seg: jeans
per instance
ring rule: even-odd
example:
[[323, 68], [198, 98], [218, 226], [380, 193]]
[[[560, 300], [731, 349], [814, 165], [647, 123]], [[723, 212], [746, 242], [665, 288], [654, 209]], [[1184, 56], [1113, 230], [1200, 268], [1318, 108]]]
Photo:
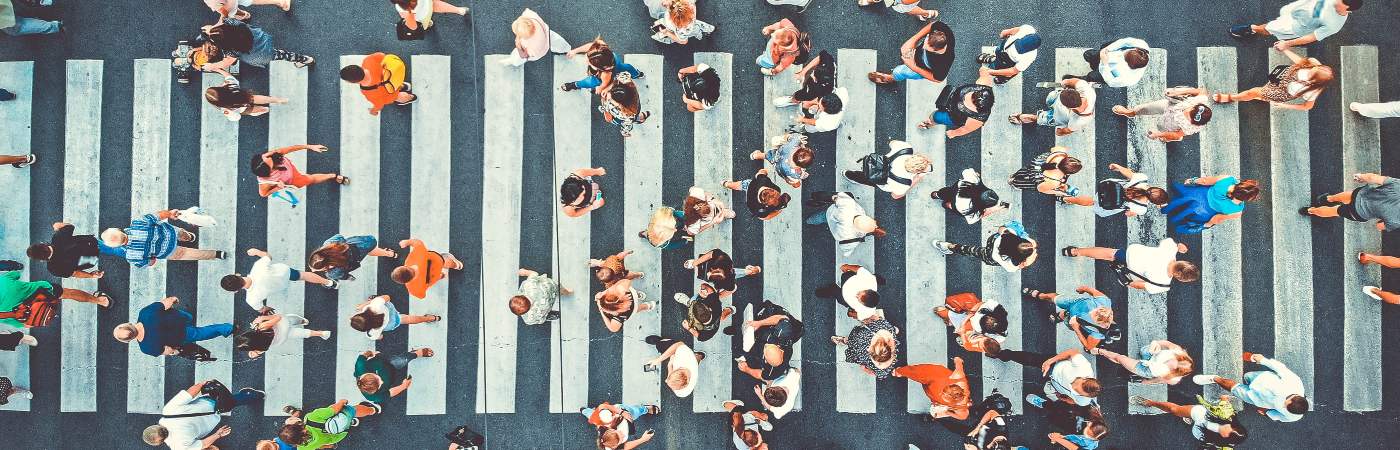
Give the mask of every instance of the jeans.
[[186, 325], [186, 331], [187, 335], [184, 343], [192, 343], [219, 337], [224, 337], [231, 336], [234, 330], [234, 325], [230, 323], [222, 323], [203, 326], [198, 326]]
[[762, 68], [771, 69], [776, 67], [776, 63], [772, 60], [771, 53], [766, 50], [756, 58], [755, 63]]
[[934, 123], [943, 125], [947, 127], [955, 127], [956, 125], [951, 116], [948, 112], [944, 111], [936, 111], [932, 114], [931, 119]]
[[266, 396], [261, 392], [248, 388], [243, 388], [238, 391], [233, 393], [232, 397], [235, 402], [235, 406], [243, 406], [248, 405], [261, 400]]
[[[631, 414], [634, 421], [638, 420], [647, 414], [647, 407], [644, 405], [631, 405], [618, 403], [618, 404], [613, 405]], [[585, 408], [580, 411], [583, 416], [587, 418], [591, 418], [595, 408]]]
[[896, 82], [908, 80], [921, 80], [925, 78], [922, 75], [905, 65], [901, 64], [893, 69], [891, 74]]
[[11, 36], [19, 36], [43, 34], [53, 34], [58, 32], [60, 28], [59, 22], [27, 17], [17, 17], [15, 25], [0, 30]]
[[[641, 77], [642, 73], [632, 65], [624, 63], [619, 56], [614, 55], [615, 67], [611, 72], [615, 75], [620, 71], [628, 73], [634, 79]], [[575, 82], [576, 87], [580, 89], [591, 89], [599, 86], [603, 83], [600, 78], [594, 75], [590, 75]]]

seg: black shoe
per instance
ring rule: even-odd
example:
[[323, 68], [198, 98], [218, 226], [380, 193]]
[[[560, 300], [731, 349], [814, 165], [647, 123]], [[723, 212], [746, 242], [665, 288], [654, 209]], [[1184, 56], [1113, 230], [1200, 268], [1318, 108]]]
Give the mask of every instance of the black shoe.
[[1337, 203], [1328, 200], [1329, 194], [1321, 194], [1314, 198], [1314, 199], [1311, 205], [1315, 207], [1320, 206], [1327, 206], [1337, 204]]
[[220, 251], [215, 251], [215, 259], [220, 260], [222, 260], [226, 258], [226, 252], [219, 250]]
[[1229, 34], [1236, 39], [1248, 39], [1257, 36], [1257, 33], [1253, 31], [1252, 26], [1247, 24], [1242, 24], [1240, 25], [1234, 25], [1229, 28]]
[[732, 336], [736, 334], [737, 330], [735, 325], [731, 325], [724, 327], [721, 331], [723, 334]]
[[634, 79], [641, 79], [645, 78], [645, 73], [640, 71], [639, 70], [637, 75], [632, 77]]
[[561, 91], [568, 92], [573, 91], [579, 89], [575, 82], [569, 82], [561, 85], [560, 88]]
[[659, 343], [661, 339], [660, 336], [654, 335], [650, 335], [644, 338], [644, 342], [650, 345], [655, 345]]
[[560, 319], [561, 316], [560, 311], [550, 311], [546, 316], [545, 321], [552, 321]]
[[1310, 217], [1314, 217], [1309, 213], [1310, 207], [1301, 207], [1298, 211], [1301, 216], [1312, 218]]
[[18, 97], [12, 92], [4, 89], [0, 89], [0, 101], [10, 101], [15, 99]]
[[988, 53], [982, 53], [977, 57], [976, 61], [983, 64], [989, 64], [995, 61], [995, 55]]

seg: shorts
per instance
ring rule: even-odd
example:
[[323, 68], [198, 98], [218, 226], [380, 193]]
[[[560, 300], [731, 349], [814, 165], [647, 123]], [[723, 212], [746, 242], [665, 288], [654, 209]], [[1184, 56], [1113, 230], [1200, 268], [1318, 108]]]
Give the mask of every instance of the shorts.
[[892, 75], [895, 81], [916, 80], [921, 80], [925, 78], [922, 75], [905, 65], [902, 64], [895, 67], [892, 71]]
[[301, 274], [299, 270], [293, 269], [289, 269], [289, 281], [299, 281], [301, 278]]
[[1366, 222], [1367, 220], [1359, 215], [1354, 206], [1355, 200], [1358, 196], [1361, 188], [1357, 188], [1352, 191], [1353, 203], [1349, 203], [1339, 206], [1338, 210], [1338, 214], [1345, 219], [1358, 222]]
[[1113, 257], [1113, 262], [1119, 263], [1126, 264], [1126, 248], [1116, 250]]
[[382, 332], [388, 332], [398, 328], [401, 324], [401, 319], [400, 314], [392, 302], [385, 302], [386, 313], [385, 314], [384, 324], [382, 328]]
[[951, 116], [948, 112], [944, 111], [936, 111], [932, 114], [931, 119], [934, 123], [943, 125], [947, 127], [957, 127], [953, 120]]

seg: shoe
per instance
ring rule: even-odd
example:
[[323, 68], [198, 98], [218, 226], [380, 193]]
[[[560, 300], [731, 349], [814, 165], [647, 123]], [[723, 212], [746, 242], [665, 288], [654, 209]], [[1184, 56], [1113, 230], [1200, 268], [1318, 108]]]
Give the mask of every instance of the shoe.
[[321, 332], [324, 334], [320, 335], [321, 339], [325, 340], [329, 340], [331, 337], [333, 332], [329, 330], [328, 330]]
[[1148, 399], [1142, 396], [1138, 395], [1134, 395], [1129, 398], [1129, 404], [1137, 406], [1145, 406], [1148, 401]]
[[358, 427], [360, 423], [360, 419], [358, 418], [352, 418], [351, 425], [349, 425], [353, 428], [354, 427]]
[[1244, 362], [1254, 362], [1252, 358], [1256, 355], [1255, 354], [1250, 352], [1244, 352], [1243, 351], [1242, 356]]
[[792, 106], [796, 104], [791, 96], [781, 96], [773, 99], [772, 104], [776, 107], [785, 107]]
[[1381, 289], [1379, 287], [1373, 286], [1368, 285], [1361, 288], [1361, 291], [1366, 295], [1374, 299], [1378, 300], [1382, 300], [1378, 293]]
[[225, 252], [221, 250], [217, 250], [219, 251], [215, 251], [215, 259], [220, 260], [222, 260], [226, 258], [226, 252]]
[[571, 82], [561, 84], [560, 89], [561, 91], [568, 92], [573, 91], [579, 89], [576, 84], [577, 83]]
[[0, 101], [10, 101], [16, 99], [17, 95], [10, 91], [2, 89], [0, 89]]
[[329, 289], [336, 290], [338, 289], [339, 283], [338, 281], [334, 280], [327, 280], [327, 281], [323, 286]]
[[721, 332], [726, 335], [733, 336], [736, 334], [737, 330], [735, 325], [730, 325], [721, 329]]
[[698, 364], [698, 362], [702, 362], [705, 358], [706, 356], [704, 352], [702, 352], [696, 351], [698, 352], [694, 352]]
[[243, 388], [239, 390], [239, 393], [243, 393], [245, 394], [250, 393], [255, 394], [259, 398], [265, 398], [267, 394], [263, 391], [251, 388]]
[[1248, 24], [1240, 24], [1238, 25], [1234, 25], [1229, 28], [1229, 34], [1233, 37], [1239, 39], [1246, 39], [1254, 37], [1258, 34], [1252, 30], [1252, 26]]
[[412, 92], [412, 86], [410, 82], [404, 82], [401, 91], [406, 92]]
[[989, 64], [995, 61], [995, 55], [988, 53], [981, 53], [976, 59], [977, 63]]
[[945, 241], [935, 240], [933, 244], [934, 248], [944, 255], [953, 255], [952, 244]]
[[28, 154], [25, 161], [18, 162], [11, 165], [16, 168], [21, 168], [26, 167], [33, 164], [37, 161], [37, 155], [33, 154]]
[[1313, 199], [1312, 206], [1316, 207], [1319, 206], [1324, 206], [1337, 205], [1338, 203], [1330, 201], [1327, 198], [1330, 196], [1327, 194], [1320, 194]]
[[31, 335], [25, 335], [20, 341], [20, 343], [33, 347], [37, 347], [38, 343], [37, 338]]
[[560, 311], [550, 311], [545, 318], [546, 321], [552, 321], [560, 319], [561, 316]]
[[1301, 207], [1298, 211], [1300, 215], [1311, 218], [1312, 216], [1309, 211], [1312, 207], [1308, 207], [1304, 206], [1306, 207]]
[[1192, 381], [1198, 385], [1205, 386], [1216, 384], [1214, 380], [1216, 376], [1207, 374], [1200, 374], [1192, 377]]
[[655, 345], [660, 342], [660, 336], [654, 335], [649, 335], [644, 338], [644, 342], [650, 345]]
[[673, 297], [674, 300], [679, 303], [685, 305], [689, 305], [690, 297], [682, 293], [676, 293]]
[[283, 412], [289, 416], [298, 415], [301, 413], [301, 410], [291, 405], [285, 405], [282, 409]]
[[[305, 56], [302, 60], [294, 63], [294, 67], [299, 69], [304, 68], [311, 66], [315, 64], [315, 58], [310, 56]], [[407, 85], [407, 83], [404, 84]]]
[[1044, 397], [1034, 394], [1027, 394], [1025, 397], [1025, 401], [1029, 404], [1037, 408], [1043, 408], [1046, 401]]
[[20, 396], [24, 399], [28, 400], [32, 400], [34, 397], [34, 395], [32, 391], [26, 391]]
[[645, 73], [639, 70], [637, 75], [632, 77], [635, 80], [639, 80], [645, 78]]
[[658, 366], [654, 364], [649, 363], [645, 363], [642, 368], [643, 372], [654, 372], [658, 370]]

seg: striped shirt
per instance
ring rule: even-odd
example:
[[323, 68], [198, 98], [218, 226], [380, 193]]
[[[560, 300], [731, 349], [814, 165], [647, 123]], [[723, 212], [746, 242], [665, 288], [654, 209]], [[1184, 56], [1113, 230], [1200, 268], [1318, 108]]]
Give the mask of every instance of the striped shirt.
[[151, 259], [163, 259], [168, 257], [175, 251], [178, 241], [176, 228], [153, 214], [148, 214], [132, 220], [130, 227], [124, 230], [129, 239], [127, 244], [121, 247], [128, 262], [136, 267], [145, 267], [151, 264]]

